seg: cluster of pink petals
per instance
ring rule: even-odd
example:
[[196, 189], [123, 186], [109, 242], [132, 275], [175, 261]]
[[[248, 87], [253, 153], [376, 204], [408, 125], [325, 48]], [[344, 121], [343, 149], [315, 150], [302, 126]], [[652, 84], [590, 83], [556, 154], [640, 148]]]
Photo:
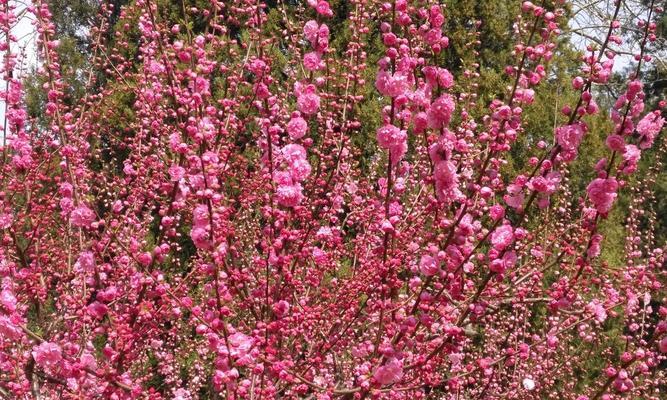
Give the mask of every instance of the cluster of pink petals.
[[587, 192], [590, 200], [594, 205], [597, 211], [602, 214], [607, 214], [610, 210], [617, 196], [618, 183], [615, 178], [596, 178], [587, 186]]
[[656, 137], [662, 129], [666, 120], [661, 116], [660, 111], [656, 111], [647, 114], [637, 123], [636, 130], [640, 137], [639, 147], [642, 149], [646, 149], [651, 147]]
[[587, 129], [585, 124], [579, 122], [570, 125], [566, 125], [556, 128], [555, 132], [556, 142], [562, 149], [562, 158], [567, 161], [573, 161], [577, 156], [579, 146]]
[[62, 351], [61, 347], [54, 343], [48, 342], [44, 342], [39, 345], [35, 347], [32, 353], [36, 363], [41, 366], [48, 369], [54, 369], [58, 367], [60, 362], [63, 358]]
[[[0, 390], [11, 398], [195, 399], [199, 398], [274, 399], [536, 398], [607, 399], [656, 396], [667, 351], [667, 308], [662, 304], [664, 245], [655, 243], [656, 217], [642, 203], [650, 200], [653, 169], [636, 181], [625, 177], [638, 170], [641, 151], [658, 142], [664, 120], [660, 110], [647, 112], [640, 74], [628, 75], [628, 87], [606, 114], [594, 99], [613, 72], [614, 54], [593, 46], [584, 51], [566, 98], [580, 97], [562, 109], [552, 136], [530, 146], [540, 84], [551, 80], [569, 10], [558, 1], [540, 6], [524, 0], [512, 20], [510, 65], [498, 69], [504, 90], [482, 96], [486, 21], [467, 21], [463, 48], [458, 33], [450, 53], [446, 5], [402, 0], [388, 2], [307, 0], [306, 6], [261, 1], [183, 9], [197, 24], [175, 25], [154, 3], [139, 0], [122, 8], [116, 25], [131, 33], [132, 41], [90, 43], [95, 56], [92, 71], [114, 76], [114, 84], [92, 82], [100, 91], [73, 106], [58, 58], [57, 26], [44, 2], [37, 0], [27, 11], [38, 28], [41, 66], [36, 73], [44, 90], [44, 122], [27, 119], [21, 82], [10, 78], [3, 99], [7, 107], [6, 145], [0, 197], [0, 361]], [[603, 221], [620, 195], [629, 202], [621, 263], [603, 253], [614, 238]], [[597, 164], [582, 158], [584, 135], [612, 124]], [[9, 33], [0, 72], [9, 77], [15, 62], [16, 41]], [[577, 192], [581, 165], [592, 179], [585, 198]], [[0, 12], [0, 25], [14, 25], [12, 6]], [[592, 383], [586, 388], [575, 381], [583, 369]], [[644, 26], [647, 38], [657, 33], [653, 22]], [[515, 151], [527, 158], [527, 165], [516, 164]], [[134, 91], [130, 104], [120, 89]], [[137, 57], [124, 60], [128, 47]], [[621, 40], [611, 32], [609, 44]]]

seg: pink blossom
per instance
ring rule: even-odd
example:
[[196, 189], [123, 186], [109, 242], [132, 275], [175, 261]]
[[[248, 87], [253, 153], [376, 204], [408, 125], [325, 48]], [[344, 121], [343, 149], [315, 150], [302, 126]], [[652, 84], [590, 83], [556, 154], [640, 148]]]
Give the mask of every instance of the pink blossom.
[[98, 300], [107, 303], [113, 301], [117, 296], [118, 292], [116, 287], [115, 286], [111, 286], [107, 288], [98, 292], [97, 297]]
[[283, 317], [286, 316], [289, 311], [290, 307], [289, 303], [288, 302], [284, 300], [280, 300], [272, 306], [272, 310], [275, 315], [279, 317]]
[[185, 174], [185, 170], [182, 166], [174, 165], [169, 168], [169, 172], [170, 178], [172, 182], [177, 182], [184, 178]]
[[444, 94], [434, 101], [429, 108], [427, 115], [428, 117], [429, 126], [438, 129], [445, 125], [449, 124], [452, 114], [455, 109], [455, 105], [454, 98], [448, 94]]
[[381, 385], [387, 385], [399, 382], [403, 375], [403, 362], [395, 358], [391, 358], [382, 366], [377, 369], [372, 377]]
[[379, 71], [375, 83], [377, 89], [383, 96], [396, 97], [404, 93], [408, 88], [410, 84], [409, 75], [401, 71], [394, 73], [393, 75], [386, 71]]
[[441, 87], [449, 89], [450, 88], [454, 85], [454, 78], [452, 74], [446, 69], [444, 68], [440, 68], [437, 75], [438, 79], [438, 83]]
[[6, 312], [12, 313], [16, 310], [17, 300], [13, 293], [6, 289], [0, 292], [0, 304]]
[[449, 160], [454, 149], [456, 138], [449, 130], [445, 128], [442, 134], [438, 137], [437, 141], [430, 146], [428, 150], [431, 161], [435, 164], [445, 161]]
[[73, 185], [68, 182], [64, 182], [59, 186], [59, 190], [58, 191], [61, 196], [66, 197], [68, 198], [73, 196], [73, 194], [74, 190]]
[[299, 111], [307, 115], [311, 115], [316, 113], [320, 106], [320, 98], [317, 94], [313, 93], [306, 93], [301, 95], [297, 99], [297, 104]]
[[387, 124], [377, 129], [377, 139], [380, 146], [386, 149], [388, 149], [393, 146], [399, 145], [407, 139], [407, 135], [406, 131], [402, 130], [395, 126]]
[[70, 221], [74, 227], [89, 227], [95, 221], [96, 217], [95, 213], [89, 208], [85, 205], [80, 205], [74, 209], [70, 215]]
[[591, 238], [589, 247], [587, 250], [587, 256], [590, 258], [594, 258], [598, 256], [599, 256], [601, 249], [601, 243], [603, 239], [603, 236], [599, 234], [594, 234]]
[[642, 149], [646, 149], [651, 147], [655, 139], [660, 132], [664, 124], [665, 120], [660, 115], [660, 111], [657, 112], [649, 113], [641, 119], [637, 125], [636, 129], [640, 137], [639, 147]]
[[288, 169], [289, 173], [293, 180], [297, 182], [301, 182], [305, 180], [309, 176], [311, 172], [311, 167], [309, 162], [305, 159], [294, 159], [289, 162]]
[[283, 157], [288, 163], [292, 162], [296, 160], [301, 160], [306, 158], [307, 153], [304, 147], [298, 144], [287, 144], [281, 149], [281, 153]]
[[392, 165], [396, 166], [395, 165], [402, 160], [404, 156], [407, 152], [408, 147], [407, 146], [407, 141], [403, 141], [396, 144], [392, 145], [389, 149], [391, 156]]
[[304, 62], [304, 67], [309, 71], [315, 71], [319, 68], [321, 60], [320, 55], [316, 52], [309, 52], [304, 55], [303, 64]]
[[586, 305], [586, 309], [589, 313], [593, 314], [596, 320], [601, 323], [605, 321], [607, 317], [607, 313], [604, 307], [598, 300], [593, 300]]
[[229, 351], [231, 356], [238, 357], [243, 357], [249, 354], [253, 346], [254, 341], [251, 337], [239, 332], [237, 332], [229, 336]]
[[660, 341], [658, 345], [658, 348], [661, 353], [667, 353], [667, 335], [660, 340]]
[[609, 135], [606, 140], [606, 144], [611, 150], [619, 152], [623, 152], [625, 148], [625, 141], [622, 136], [618, 135]]
[[287, 130], [289, 135], [291, 139], [296, 140], [304, 137], [308, 129], [308, 125], [306, 121], [302, 118], [297, 116], [290, 119], [289, 123], [287, 125]]
[[201, 227], [195, 226], [191, 229], [190, 236], [195, 246], [200, 249], [207, 250], [211, 249], [212, 245], [209, 235], [209, 230], [205, 227]]
[[328, 2], [324, 0], [319, 0], [316, 7], [317, 13], [326, 16], [331, 16], [334, 14], [333, 13]]
[[641, 157], [641, 150], [636, 146], [630, 144], [625, 146], [623, 153], [623, 159], [627, 162], [632, 163], [636, 163]]
[[9, 317], [0, 314], [0, 338], [11, 340], [18, 340], [23, 336], [23, 332], [20, 327], [15, 324]]
[[461, 199], [463, 195], [459, 189], [458, 182], [459, 184], [459, 178], [457, 174], [455, 165], [449, 161], [442, 161], [434, 165], [434, 177], [436, 189], [436, 196], [441, 201], [449, 202]]
[[578, 148], [586, 131], [585, 125], [582, 123], [577, 123], [558, 127], [555, 132], [557, 143], [561, 148], [563, 157], [566, 161], [571, 161], [575, 159], [577, 155]]
[[524, 194], [520, 185], [515, 184], [511, 184], [507, 186], [507, 194], [503, 196], [504, 201], [511, 207], [515, 209], [520, 209], [523, 207], [524, 199]]
[[605, 214], [609, 212], [617, 195], [616, 191], [618, 187], [618, 184], [615, 178], [610, 178], [606, 179], [602, 178], [597, 178], [588, 185], [587, 190], [589, 198], [599, 213]]
[[419, 264], [420, 272], [426, 276], [432, 276], [438, 273], [439, 268], [437, 260], [431, 256], [427, 255], [422, 256]]
[[315, 20], [310, 20], [305, 24], [303, 29], [304, 35], [309, 42], [311, 42], [311, 44], [316, 43], [318, 37], [318, 33], [319, 25]]
[[48, 342], [44, 342], [37, 346], [32, 350], [32, 355], [37, 365], [49, 369], [55, 369], [59, 365], [62, 358], [62, 351], [60, 346], [54, 343]]
[[76, 261], [75, 266], [78, 270], [85, 272], [90, 272], [94, 271], [95, 265], [95, 259], [94, 254], [90, 251], [83, 251], [79, 256]]
[[489, 208], [489, 216], [495, 221], [502, 219], [505, 215], [505, 209], [500, 205], [497, 204]]
[[173, 400], [191, 400], [192, 398], [191, 394], [190, 393], [187, 389], [181, 388], [177, 388], [173, 393]]
[[108, 309], [106, 305], [97, 301], [96, 301], [92, 303], [87, 307], [87, 309], [88, 313], [95, 318], [100, 319], [102, 319], [106, 314]]
[[513, 242], [514, 238], [514, 233], [513, 229], [511, 225], [506, 224], [498, 227], [494, 231], [491, 235], [491, 242], [495, 249], [499, 251], [503, 250], [507, 247]]
[[281, 185], [277, 187], [276, 192], [276, 197], [279, 204], [286, 207], [294, 207], [300, 204], [303, 198], [302, 190], [302, 186], [297, 183], [290, 185]]

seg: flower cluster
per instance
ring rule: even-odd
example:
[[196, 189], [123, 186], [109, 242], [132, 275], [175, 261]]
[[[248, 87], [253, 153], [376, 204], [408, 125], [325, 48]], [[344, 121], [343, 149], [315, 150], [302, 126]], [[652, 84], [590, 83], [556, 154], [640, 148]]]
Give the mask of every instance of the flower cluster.
[[[656, 210], [656, 189], [667, 144], [663, 136], [665, 102], [652, 96], [641, 77], [658, 34], [654, 20], [664, 12], [652, 2], [640, 15], [647, 18], [632, 29], [640, 49], [633, 71], [612, 78], [616, 56], [612, 48], [627, 30], [615, 19], [625, 3], [613, 2], [605, 39], [586, 48], [579, 59], [569, 59], [568, 38], [562, 34], [577, 4], [561, 1], [503, 3], [503, 41], [487, 43], [497, 24], [460, 15], [472, 3], [357, 0], [330, 2], [211, 1], [205, 8], [190, 2], [168, 9], [154, 0], [97, 4], [96, 25], [76, 32], [88, 36], [84, 65], [69, 66], [60, 37], [67, 31], [45, 1], [1, 1], [0, 24], [5, 117], [0, 183], [0, 397], [52, 399], [294, 399], [559, 398], [577, 400], [660, 399], [667, 355], [666, 254]], [[39, 64], [23, 81], [16, 27], [22, 17], [34, 22]], [[624, 86], [613, 100], [600, 87], [621, 80]], [[493, 2], [476, 2], [481, 16], [498, 5]], [[623, 229], [615, 225], [619, 215], [626, 218]]]

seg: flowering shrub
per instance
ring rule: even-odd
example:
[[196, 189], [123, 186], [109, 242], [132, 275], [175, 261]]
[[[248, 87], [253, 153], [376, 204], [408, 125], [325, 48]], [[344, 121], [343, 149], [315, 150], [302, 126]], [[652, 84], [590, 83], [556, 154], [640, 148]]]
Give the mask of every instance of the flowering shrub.
[[[2, 1], [5, 125], [0, 200], [0, 280], [0, 397], [37, 399], [366, 398], [588, 399], [663, 398], [667, 352], [664, 243], [654, 243], [650, 188], [662, 166], [659, 160], [638, 175], [640, 156], [664, 153], [662, 101], [652, 110], [641, 79], [661, 9], [651, 2], [638, 26], [641, 49], [620, 93], [603, 112], [598, 87], [609, 82], [616, 57], [607, 45], [620, 39], [620, 23], [611, 17], [606, 39], [584, 51], [570, 85], [571, 100], [559, 105], [550, 140], [526, 144], [526, 115], [550, 79], [555, 55], [569, 44], [562, 38], [569, 6], [560, 1], [515, 3], [512, 61], [503, 71], [507, 89], [486, 100], [479, 95], [480, 75], [474, 62], [457, 75], [443, 66], [450, 43], [446, 26], [448, 7], [437, 2], [352, 0], [340, 4], [311, 0], [307, 4], [211, 1], [207, 8], [183, 6], [177, 22], [153, 0], [136, 0], [119, 9], [102, 3], [96, 26], [89, 30], [91, 63], [81, 74], [85, 95], [76, 101], [59, 58], [57, 30], [47, 3], [36, 0], [22, 13], [14, 1]], [[32, 18], [38, 39], [41, 117], [27, 114], [23, 82], [13, 74], [22, 60], [13, 28], [19, 18]], [[624, 254], [616, 264], [605, 259], [605, 222], [623, 197], [627, 201]], [[602, 135], [605, 155], [587, 167], [583, 196], [574, 199], [570, 168], [586, 153], [587, 136]], [[529, 154], [518, 174], [506, 166], [517, 148]], [[371, 131], [372, 153], [369, 157], [357, 139]], [[362, 113], [370, 103], [380, 107], [373, 119]], [[473, 40], [484, 20], [469, 27]], [[368, 54], [378, 46], [381, 57], [371, 60]], [[470, 41], [469, 53], [486, 44]]]

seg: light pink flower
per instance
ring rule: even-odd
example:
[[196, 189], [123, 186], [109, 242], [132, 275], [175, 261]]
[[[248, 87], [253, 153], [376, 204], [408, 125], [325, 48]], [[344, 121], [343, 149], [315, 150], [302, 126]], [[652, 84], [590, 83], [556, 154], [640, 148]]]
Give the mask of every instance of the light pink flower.
[[565, 161], [571, 161], [575, 159], [577, 155], [578, 148], [586, 131], [584, 123], [577, 123], [558, 127], [555, 132], [557, 144], [561, 147], [561, 155]]
[[318, 33], [319, 25], [315, 20], [310, 20], [305, 24], [303, 29], [304, 35], [308, 41], [312, 44], [316, 43], [318, 37]]
[[623, 159], [627, 162], [633, 163], [637, 163], [638, 161], [641, 157], [641, 151], [637, 146], [633, 145], [630, 144], [625, 146], [623, 154]]
[[15, 324], [9, 317], [2, 315], [4, 316], [0, 316], [0, 338], [3, 338], [11, 340], [15, 340], [19, 339], [23, 336], [23, 332], [20, 327]]
[[600, 178], [596, 178], [587, 187], [588, 196], [598, 212], [604, 214], [609, 212], [617, 195], [616, 191], [618, 187], [618, 184], [615, 178], [610, 178], [606, 179]]
[[406, 92], [410, 85], [409, 75], [401, 71], [396, 72], [393, 75], [386, 71], [380, 71], [377, 75], [375, 83], [377, 89], [382, 95], [390, 97], [396, 97]]
[[311, 167], [309, 163], [306, 159], [295, 159], [289, 162], [288, 169], [290, 175], [294, 181], [299, 182], [304, 180], [310, 175], [311, 171]]
[[389, 149], [390, 147], [398, 145], [407, 140], [407, 133], [403, 130], [401, 130], [397, 127], [393, 125], [388, 124], [381, 127], [377, 130], [377, 139], [379, 144], [382, 148]]
[[378, 368], [374, 373], [373, 377], [379, 384], [383, 385], [387, 385], [398, 382], [402, 378], [403, 374], [403, 362], [395, 358], [392, 358], [384, 365]]
[[586, 310], [593, 315], [596, 320], [601, 323], [605, 321], [607, 317], [607, 313], [602, 303], [597, 300], [593, 300], [586, 305]]
[[242, 357], [247, 355], [250, 351], [255, 341], [249, 336], [239, 332], [236, 332], [228, 337], [229, 345], [229, 352], [231, 356], [238, 357]]
[[426, 276], [432, 276], [438, 273], [439, 268], [437, 260], [433, 257], [429, 255], [425, 255], [421, 257], [419, 266], [420, 272]]
[[96, 220], [96, 216], [94, 212], [89, 208], [85, 205], [80, 205], [74, 209], [70, 215], [70, 221], [74, 227], [88, 227]]
[[191, 229], [190, 236], [193, 242], [196, 247], [203, 250], [207, 250], [211, 249], [212, 245], [209, 236], [209, 230], [204, 227], [199, 227], [195, 226]]
[[303, 62], [305, 69], [309, 71], [315, 71], [319, 68], [321, 60], [319, 53], [315, 52], [309, 52], [304, 55]]
[[429, 108], [427, 113], [429, 125], [432, 128], [438, 129], [445, 125], [449, 124], [452, 114], [455, 109], [455, 105], [454, 98], [448, 94], [444, 94], [434, 101]]
[[623, 152], [625, 147], [625, 141], [622, 136], [618, 135], [611, 135], [607, 137], [606, 142], [607, 147], [614, 151], [621, 152]]
[[603, 236], [599, 234], [594, 234], [591, 238], [590, 244], [588, 249], [587, 250], [587, 255], [589, 258], [593, 258], [598, 257], [601, 251], [601, 243], [603, 239]]
[[504, 201], [511, 207], [515, 209], [521, 209], [523, 206], [525, 196], [520, 185], [516, 184], [511, 184], [507, 186], [507, 194], [503, 196]]
[[12, 313], [16, 310], [17, 300], [13, 293], [6, 289], [0, 292], [0, 304], [7, 312]]
[[318, 110], [320, 106], [320, 98], [317, 94], [313, 93], [304, 93], [297, 98], [297, 104], [299, 111], [307, 115], [315, 114]]
[[276, 198], [279, 204], [286, 207], [294, 207], [300, 204], [303, 198], [302, 190], [302, 186], [297, 183], [290, 185], [281, 185], [277, 187], [276, 192]]
[[640, 140], [639, 147], [642, 149], [646, 149], [651, 147], [655, 139], [663, 127], [665, 120], [660, 116], [660, 112], [658, 111], [647, 114], [637, 125], [636, 130], [640, 136]]
[[288, 144], [281, 148], [281, 153], [286, 162], [290, 163], [296, 160], [301, 160], [306, 159], [307, 153], [304, 147], [298, 144]]
[[184, 178], [185, 174], [185, 170], [182, 166], [174, 165], [169, 168], [168, 172], [170, 176], [170, 180], [173, 182], [177, 182]]
[[55, 368], [59, 364], [62, 359], [62, 351], [60, 346], [54, 343], [47, 342], [43, 342], [38, 346], [33, 349], [32, 354], [36, 364], [44, 368], [50, 369]]
[[442, 161], [434, 165], [434, 178], [437, 198], [441, 201], [448, 202], [460, 200], [464, 196], [459, 189], [458, 185], [459, 183], [459, 178], [457, 174], [455, 165], [449, 161]]
[[514, 239], [514, 235], [512, 226], [506, 224], [498, 227], [491, 235], [491, 242], [493, 246], [496, 250], [501, 251], [511, 244]]
[[287, 132], [291, 139], [296, 140], [304, 137], [307, 132], [308, 128], [308, 124], [303, 118], [299, 117], [294, 117], [290, 119], [287, 125]]

